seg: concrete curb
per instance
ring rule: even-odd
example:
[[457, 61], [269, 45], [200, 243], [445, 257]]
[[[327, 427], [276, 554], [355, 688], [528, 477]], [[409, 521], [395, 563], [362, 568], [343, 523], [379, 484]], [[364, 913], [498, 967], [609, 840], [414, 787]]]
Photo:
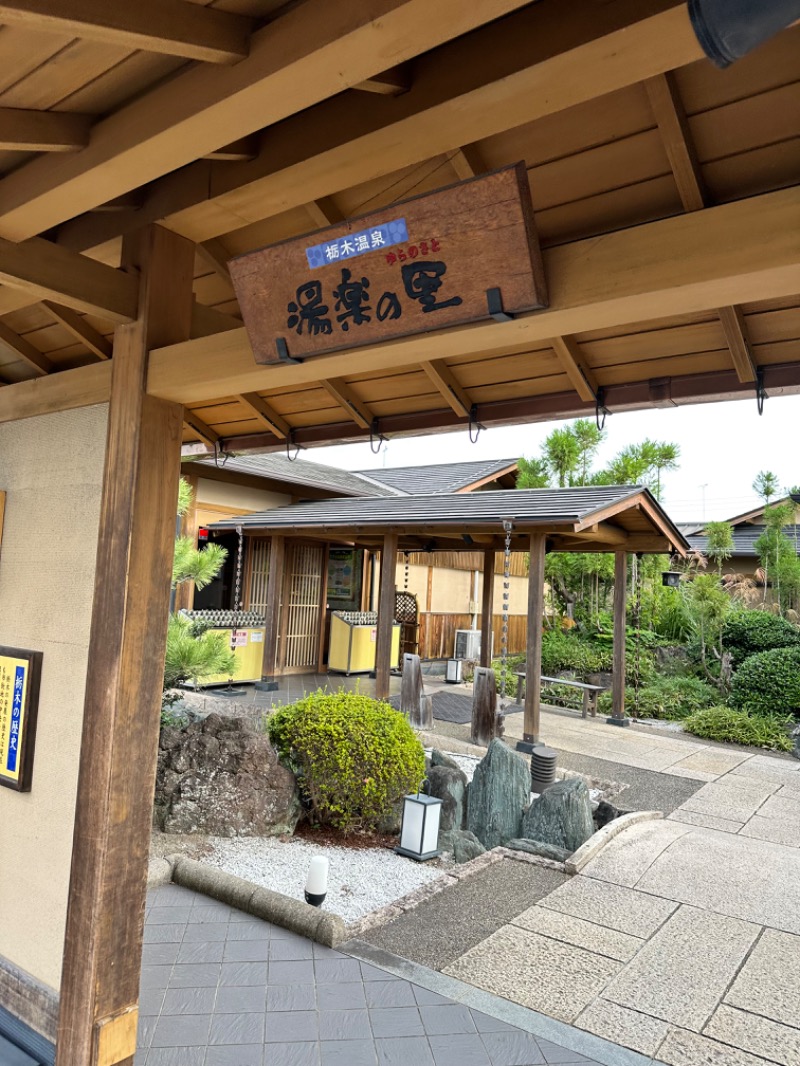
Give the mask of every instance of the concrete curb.
[[250, 882], [220, 870], [181, 856], [174, 859], [172, 878], [174, 883], [204, 894], [261, 919], [290, 930], [304, 937], [331, 948], [336, 947], [347, 938], [345, 922], [338, 916], [318, 909], [277, 892], [257, 886]]
[[573, 875], [578, 873], [607, 846], [612, 839], [631, 825], [645, 821], [663, 819], [663, 813], [659, 811], [637, 811], [622, 815], [599, 830], [567, 859], [564, 866], [567, 873]]
[[147, 884], [148, 887], [155, 887], [167, 884], [172, 880], [172, 876], [174, 864], [174, 856], [170, 859], [164, 858], [151, 858], [148, 863]]

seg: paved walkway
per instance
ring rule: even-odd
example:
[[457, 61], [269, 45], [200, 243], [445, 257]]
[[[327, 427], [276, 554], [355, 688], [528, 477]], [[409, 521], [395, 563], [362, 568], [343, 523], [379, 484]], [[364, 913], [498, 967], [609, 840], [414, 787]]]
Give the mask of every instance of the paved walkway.
[[503, 1006], [492, 1015], [493, 997], [481, 999], [482, 1011], [424, 987], [420, 980], [405, 980], [390, 971], [327, 948], [186, 889], [171, 885], [152, 890], [148, 896], [140, 1007], [139, 1046], [134, 1066], [541, 1066], [547, 1064], [598, 1066], [598, 1062], [502, 1020]]

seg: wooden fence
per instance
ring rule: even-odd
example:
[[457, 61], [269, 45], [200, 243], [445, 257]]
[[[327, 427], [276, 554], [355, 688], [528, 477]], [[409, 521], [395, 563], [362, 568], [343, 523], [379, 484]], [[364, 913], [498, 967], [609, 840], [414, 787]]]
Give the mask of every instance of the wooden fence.
[[[465, 614], [421, 613], [419, 620], [419, 654], [422, 659], [440, 659], [452, 657], [454, 650], [456, 630], [466, 630], [471, 628], [471, 615]], [[509, 619], [508, 648], [509, 654], [523, 653], [526, 647], [527, 615], [511, 615]], [[493, 615], [494, 655], [500, 656], [502, 615]]]

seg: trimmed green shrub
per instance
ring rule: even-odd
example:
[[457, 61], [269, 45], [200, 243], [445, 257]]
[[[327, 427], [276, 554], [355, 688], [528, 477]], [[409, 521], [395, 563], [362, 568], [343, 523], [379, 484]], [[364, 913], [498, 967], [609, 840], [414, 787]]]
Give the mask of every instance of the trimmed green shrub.
[[800, 709], [800, 646], [779, 648], [750, 656], [742, 663], [733, 678], [729, 703], [735, 707], [765, 714], [782, 714]]
[[[695, 677], [689, 676], [658, 676], [639, 689], [639, 716], [653, 719], [682, 720], [701, 709], [712, 706], [719, 698], [719, 690]], [[634, 688], [627, 687], [625, 701], [628, 714], [634, 714], [636, 705]], [[605, 692], [599, 697], [598, 706], [600, 710], [610, 711], [612, 706], [612, 696], [610, 692]]]
[[757, 610], [739, 612], [731, 616], [726, 622], [722, 632], [722, 648], [731, 653], [734, 666], [738, 666], [752, 655], [772, 649], [800, 645], [800, 629], [779, 616]]
[[787, 730], [788, 720], [775, 715], [756, 715], [729, 707], [717, 706], [698, 711], [687, 719], [684, 724], [684, 730], [701, 738], [761, 747], [781, 751], [790, 751], [792, 746]]
[[347, 692], [328, 693], [320, 690], [292, 705], [278, 709], [267, 721], [268, 733], [280, 756], [296, 772], [313, 821], [348, 832], [358, 828], [374, 829], [396, 801], [407, 793], [417, 791], [425, 775], [424, 749], [404, 716], [388, 704], [357, 693]]

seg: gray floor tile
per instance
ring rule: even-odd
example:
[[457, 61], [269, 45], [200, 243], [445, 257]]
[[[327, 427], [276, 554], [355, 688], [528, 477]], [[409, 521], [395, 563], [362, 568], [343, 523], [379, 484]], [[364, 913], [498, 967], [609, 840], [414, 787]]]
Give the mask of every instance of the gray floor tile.
[[165, 943], [151, 943], [143, 945], [142, 958], [142, 966], [170, 966], [176, 962], [180, 946], [180, 941]]
[[[184, 942], [179, 945], [177, 960], [178, 964], [201, 963], [218, 963], [222, 962], [224, 951], [224, 941], [207, 943], [199, 942]], [[203, 928], [201, 925], [196, 928]]]
[[353, 1040], [349, 1041], [337, 1041], [325, 1042], [320, 1045], [321, 1059], [321, 1066], [377, 1066], [377, 1055], [374, 1042], [365, 1040]]
[[370, 1008], [387, 1007], [411, 1007], [417, 1005], [413, 986], [407, 981], [381, 982], [367, 982], [364, 986], [366, 993], [367, 1004]]
[[186, 925], [182, 943], [195, 942], [209, 943], [220, 941], [225, 941], [228, 935], [228, 922], [205, 922]]
[[468, 1007], [456, 1004], [425, 1006], [419, 1008], [423, 1026], [429, 1036], [444, 1034], [472, 1034], [476, 1032], [476, 1028]]
[[400, 979], [397, 976], [372, 965], [363, 962], [359, 964], [362, 978], [365, 982], [370, 981], [395, 981]]
[[140, 1016], [156, 1016], [160, 1013], [164, 998], [164, 988], [155, 988], [145, 989], [140, 992], [139, 1005], [139, 1012]]
[[171, 907], [153, 906], [149, 911], [147, 917], [147, 921], [150, 925], [173, 924], [179, 922], [184, 923], [188, 921], [193, 908], [190, 904]]
[[236, 985], [266, 985], [267, 981], [268, 967], [266, 962], [223, 962], [220, 968], [219, 982], [221, 986]]
[[211, 1020], [209, 1039], [209, 1045], [251, 1044], [263, 1042], [265, 1023], [263, 1014], [256, 1014], [244, 1013], [242, 1014], [225, 1014], [215, 1015]]
[[429, 1040], [436, 1066], [493, 1066], [480, 1036], [476, 1034], [443, 1034], [431, 1036]]
[[206, 1013], [197, 1015], [176, 1015], [168, 1016], [162, 1015], [157, 1021], [153, 1035], [151, 1047], [174, 1047], [183, 1048], [205, 1046], [208, 1042], [208, 1038], [211, 1019]]
[[280, 1043], [305, 1042], [317, 1040], [319, 1035], [318, 1026], [318, 1016], [316, 1011], [295, 1011], [285, 1012], [273, 1012], [267, 1015], [265, 1043], [269, 1044]]
[[508, 1023], [490, 1016], [478, 1011], [471, 1009], [470, 1013], [479, 1032], [484, 1033], [503, 1031], [508, 1031], [517, 1032], [516, 1027]]
[[425, 1034], [418, 1008], [414, 1007], [396, 1007], [371, 1009], [369, 1013], [374, 1038], [383, 1038], [409, 1036], [424, 1036]]
[[293, 1043], [282, 1045], [265, 1045], [264, 1066], [320, 1066], [320, 1056], [319, 1045], [315, 1042]]
[[232, 921], [228, 923], [227, 932], [227, 939], [231, 941], [246, 940], [253, 940], [257, 941], [270, 940], [273, 927], [266, 923], [252, 920], [245, 922], [238, 922]]
[[149, 1048], [151, 1044], [156, 1023], [158, 1019], [154, 1016], [145, 1015], [139, 1014], [137, 1030], [137, 1046], [140, 1048]]
[[270, 964], [268, 978], [270, 985], [277, 984], [297, 984], [306, 983], [313, 984], [315, 979], [314, 966], [313, 961], [275, 962]]
[[351, 983], [331, 984], [317, 984], [316, 989], [318, 1008], [322, 1010], [344, 1010], [362, 1008], [367, 1007], [367, 1000], [365, 996], [365, 987], [360, 981]]
[[176, 988], [168, 989], [165, 996], [161, 1013], [162, 1017], [172, 1015], [209, 1015], [213, 1012], [216, 994], [216, 987], [192, 987], [190, 988]]
[[219, 923], [224, 919], [225, 915], [217, 906], [195, 905], [191, 909], [187, 920], [188, 924], [207, 923]]
[[401, 1038], [376, 1039], [376, 1046], [379, 1066], [434, 1066], [434, 1060], [427, 1039], [423, 1037], [399, 1037]]
[[331, 959], [335, 958], [339, 959], [343, 959], [347, 957], [342, 953], [336, 950], [314, 942], [312, 946], [314, 958], [322, 958]]
[[173, 1047], [171, 1048], [151, 1048], [147, 1057], [147, 1066], [204, 1066], [206, 1047]]
[[428, 1005], [446, 1004], [450, 1002], [446, 997], [416, 985], [413, 988], [415, 999], [419, 1006]]
[[197, 964], [178, 964], [173, 967], [169, 982], [171, 988], [215, 987], [218, 983], [220, 972], [220, 964], [214, 963], [201, 963]]
[[288, 961], [309, 960], [313, 958], [313, 951], [311, 942], [298, 936], [293, 938], [275, 939], [270, 942], [270, 961]]
[[141, 973], [140, 987], [141, 991], [156, 989], [163, 991], [168, 985], [173, 966], [171, 962], [169, 965], [143, 965]]
[[549, 1041], [539, 1038], [537, 1042], [547, 1064], [571, 1066], [576, 1063], [586, 1063], [592, 1066], [598, 1066], [594, 1061], [577, 1054], [573, 1051], [564, 1048]]
[[221, 1045], [209, 1047], [207, 1051], [204, 1066], [263, 1066], [264, 1058], [264, 1048], [261, 1043], [246, 1045]]
[[266, 1008], [266, 990], [263, 985], [239, 986], [219, 987], [216, 991], [216, 1000], [214, 1006], [215, 1014], [236, 1013], [264, 1013]]
[[143, 944], [181, 943], [187, 928], [184, 922], [155, 925], [145, 924]]
[[225, 961], [267, 961], [269, 954], [269, 940], [255, 941], [249, 940], [236, 941], [226, 940], [223, 958]]
[[341, 982], [350, 982], [362, 980], [361, 964], [352, 959], [317, 959], [314, 964], [317, 981], [322, 983]]
[[191, 890], [177, 885], [171, 884], [160, 886], [153, 892], [152, 899], [152, 905], [160, 907], [169, 906], [177, 906], [194, 905], [198, 898], [197, 894]]
[[299, 985], [288, 984], [282, 985], [273, 985], [267, 988], [267, 1012], [273, 1012], [313, 1010], [317, 1007], [314, 984], [310, 983]]
[[321, 1040], [351, 1040], [372, 1039], [372, 1033], [369, 1014], [366, 1009], [319, 1011], [319, 1031]]
[[532, 1066], [546, 1062], [534, 1037], [527, 1033], [519, 1031], [505, 1032], [482, 1033], [481, 1037], [493, 1066]]

